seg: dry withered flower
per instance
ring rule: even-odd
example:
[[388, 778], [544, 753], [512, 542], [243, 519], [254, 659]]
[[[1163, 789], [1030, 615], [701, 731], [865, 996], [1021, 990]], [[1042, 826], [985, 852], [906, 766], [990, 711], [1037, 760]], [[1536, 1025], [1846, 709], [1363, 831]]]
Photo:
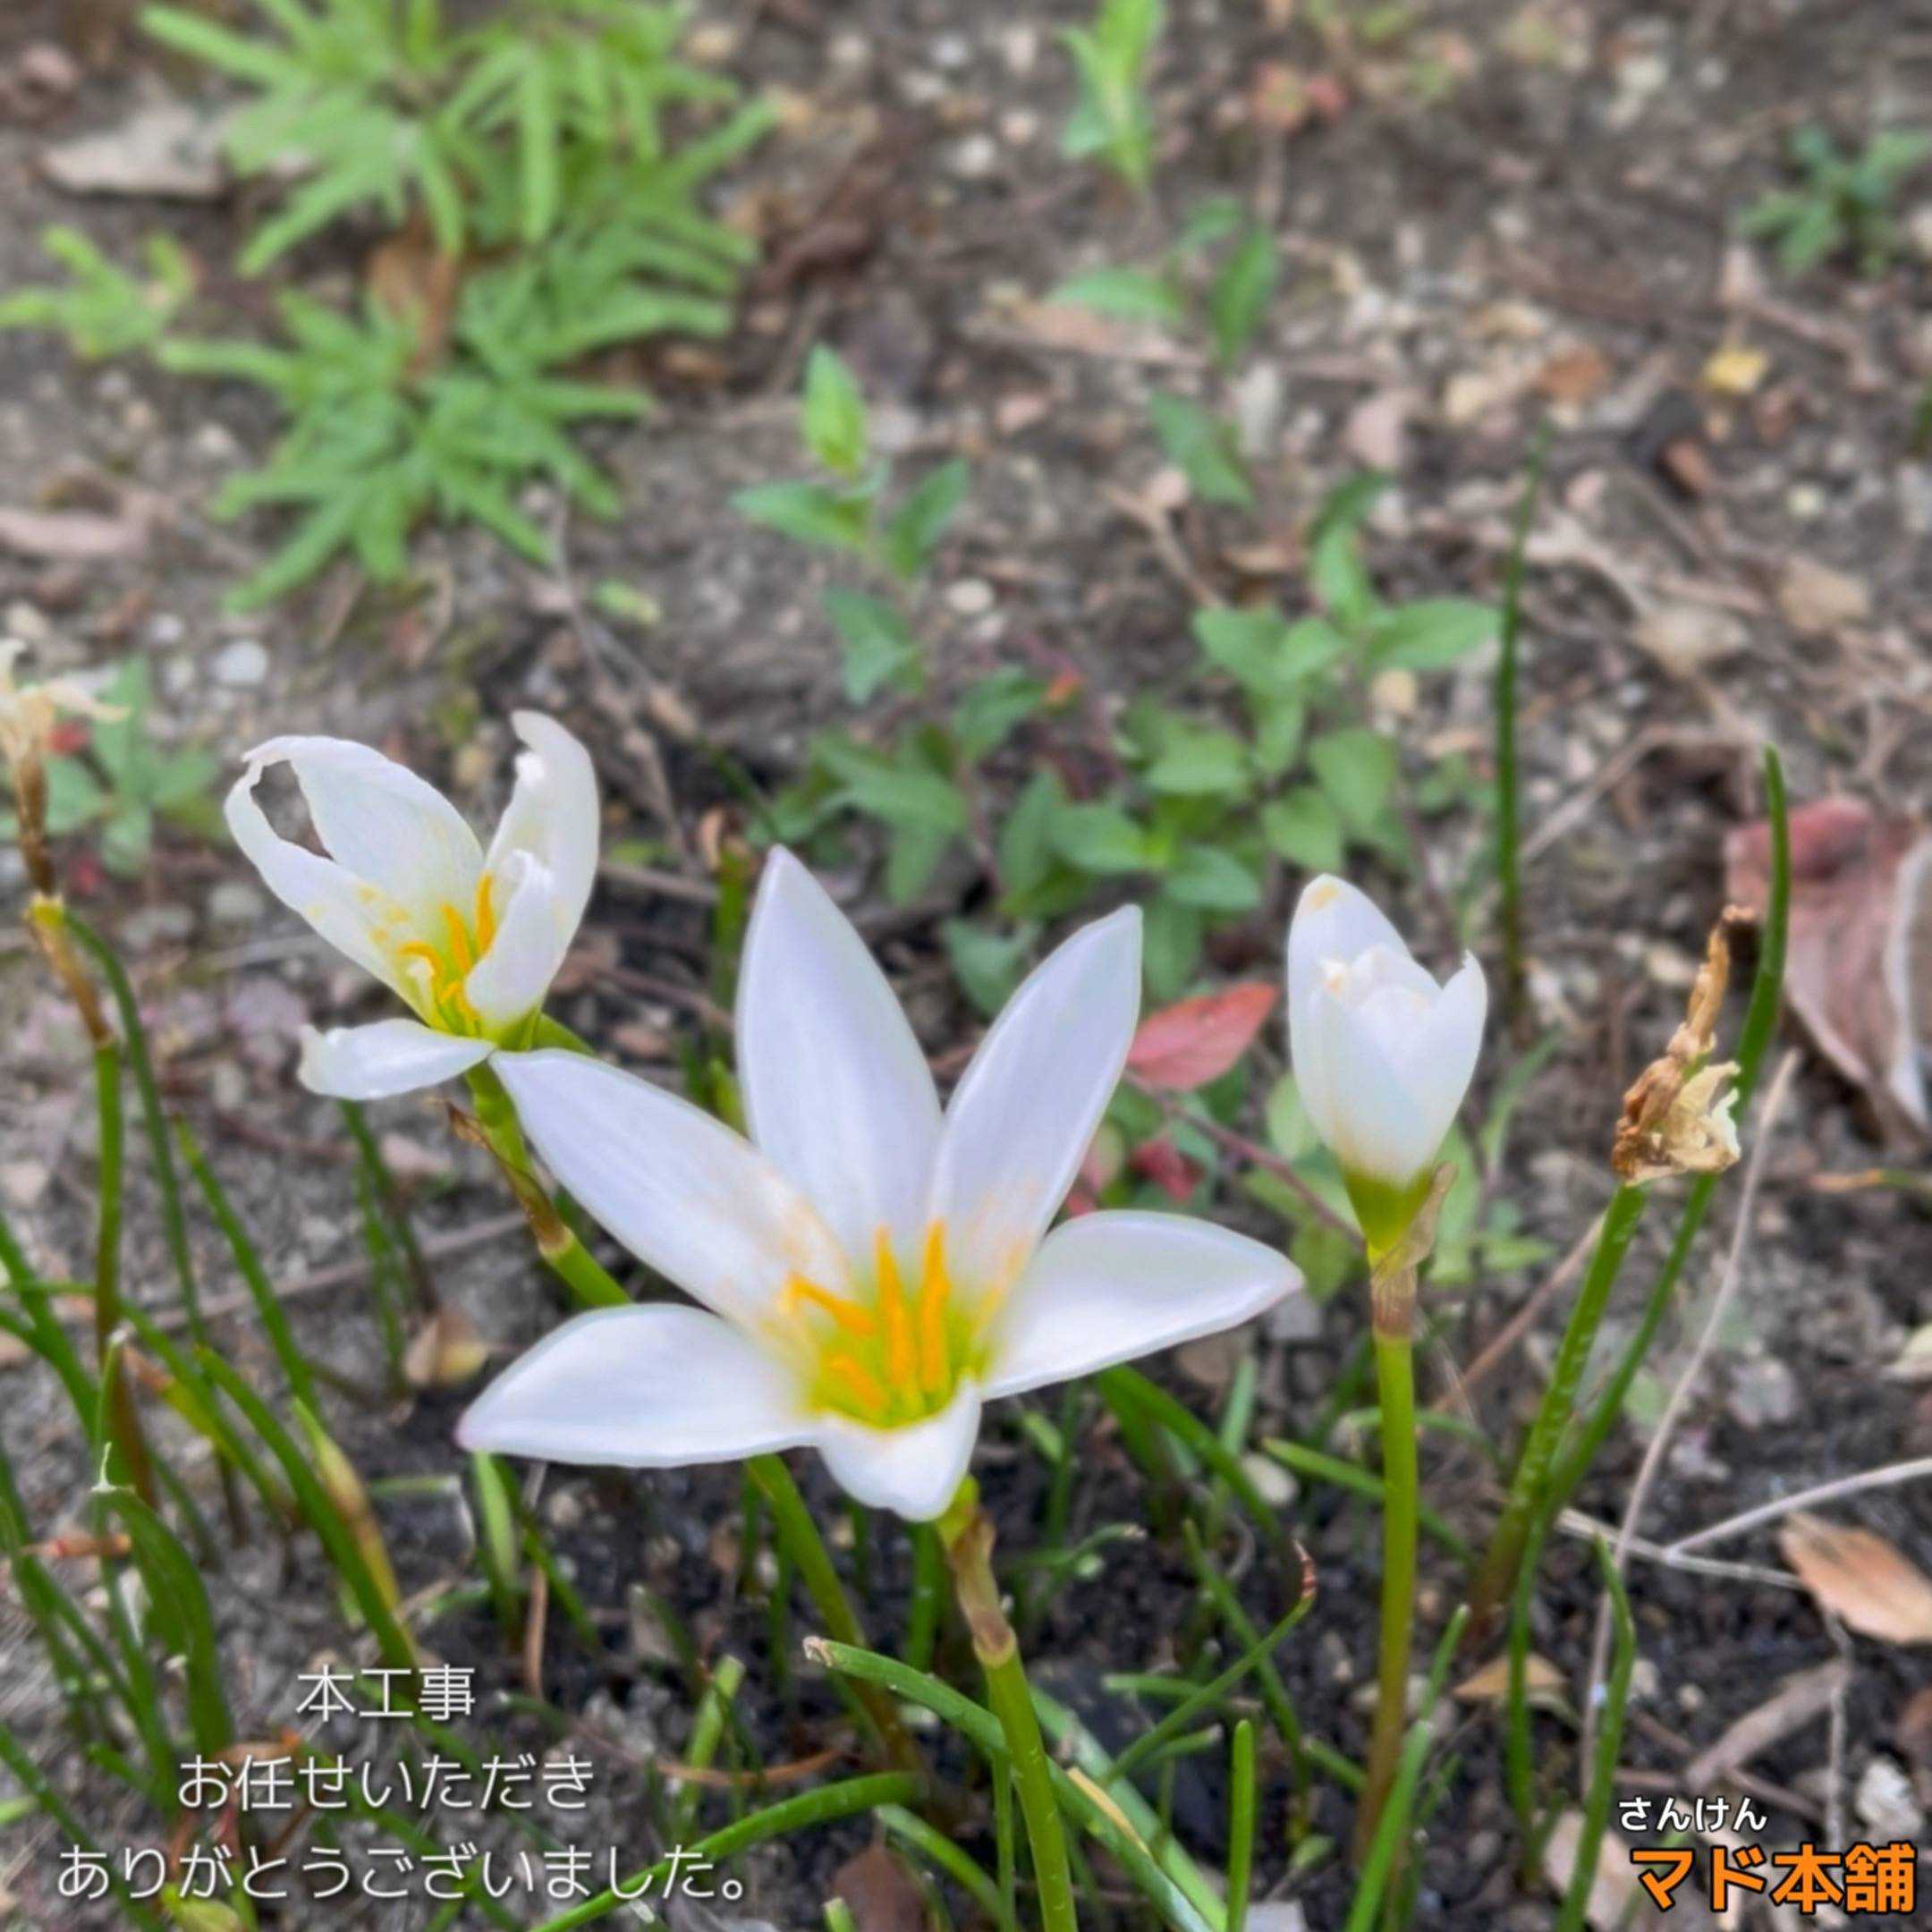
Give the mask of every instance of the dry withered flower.
[[1685, 1019], [1674, 1032], [1664, 1055], [1648, 1064], [1626, 1093], [1611, 1158], [1612, 1170], [1625, 1182], [1642, 1183], [1680, 1174], [1720, 1173], [1739, 1159], [1739, 1145], [1731, 1110], [1736, 1097], [1728, 1085], [1737, 1070], [1734, 1063], [1712, 1061], [1716, 1024], [1728, 985], [1731, 959], [1726, 928], [1738, 914], [1729, 909], [1710, 932], [1705, 961], [1699, 968], [1688, 999]]

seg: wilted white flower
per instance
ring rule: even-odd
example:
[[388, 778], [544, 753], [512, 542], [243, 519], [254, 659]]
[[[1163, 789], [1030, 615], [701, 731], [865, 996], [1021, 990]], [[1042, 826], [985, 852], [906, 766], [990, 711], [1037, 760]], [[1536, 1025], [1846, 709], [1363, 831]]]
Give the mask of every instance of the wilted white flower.
[[[417, 1016], [303, 1034], [301, 1078], [312, 1090], [351, 1099], [377, 1098], [431, 1085], [479, 1064], [500, 1047], [524, 1047], [581, 919], [596, 877], [599, 824], [595, 777], [585, 748], [560, 724], [537, 713], [517, 712], [512, 721], [522, 745], [513, 793], [487, 851], [450, 801], [408, 769], [362, 744], [326, 737], [276, 737], [253, 750], [225, 807], [232, 835], [273, 892], [335, 947], [395, 991]], [[276, 835], [253, 794], [264, 771], [284, 762], [293, 770], [326, 858]]]
[[1324, 875], [1304, 888], [1290, 928], [1286, 949], [1291, 1047], [1296, 1080], [1307, 1114], [1339, 1162], [1367, 1241], [1377, 1252], [1394, 1245], [1428, 1191], [1432, 1168], [1469, 1086], [1480, 1046], [1487, 996], [1481, 968], [1470, 955], [1444, 986], [1415, 962], [1392, 923], [1360, 891], [1342, 880]]
[[801, 865], [781, 851], [768, 860], [745, 946], [736, 1019], [739, 1072], [750, 1138], [742, 1138], [682, 1099], [583, 1055], [548, 1050], [507, 1059], [498, 1068], [529, 1138], [570, 1193], [635, 1254], [704, 1304], [598, 1310], [571, 1321], [500, 1377], [462, 1420], [466, 1446], [578, 1462], [654, 1467], [726, 1460], [789, 1446], [815, 1445], [854, 1496], [917, 1521], [940, 1514], [965, 1473], [984, 1400], [1055, 1382], [1241, 1322], [1301, 1284], [1299, 1271], [1267, 1247], [1208, 1224], [1165, 1213], [1093, 1213], [1047, 1233], [1118, 1080], [1138, 1018], [1140, 915], [1130, 909], [1077, 933], [1028, 979], [982, 1042], [943, 1115], [926, 1060], [886, 981], [858, 934]]

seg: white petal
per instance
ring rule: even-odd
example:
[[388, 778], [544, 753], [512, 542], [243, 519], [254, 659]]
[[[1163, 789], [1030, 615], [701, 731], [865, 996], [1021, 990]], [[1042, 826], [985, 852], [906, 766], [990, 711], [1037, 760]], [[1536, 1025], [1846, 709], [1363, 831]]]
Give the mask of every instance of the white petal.
[[1321, 980], [1324, 966], [1332, 962], [1351, 962], [1369, 948], [1380, 945], [1405, 957], [1409, 951], [1395, 928], [1366, 894], [1343, 879], [1324, 874], [1309, 883], [1301, 893], [1289, 928], [1286, 953], [1286, 970], [1292, 1055], [1299, 1067], [1301, 1056], [1299, 1030], [1306, 1016], [1309, 995]]
[[1109, 1211], [1076, 1218], [1050, 1233], [1002, 1312], [993, 1340], [985, 1392], [990, 1399], [1058, 1382], [1237, 1325], [1303, 1286], [1301, 1272], [1274, 1249], [1208, 1222], [1167, 1213]]
[[528, 852], [549, 871], [567, 945], [581, 919], [595, 883], [599, 851], [601, 823], [596, 778], [589, 755], [580, 741], [555, 720], [530, 710], [513, 713], [512, 724], [526, 748], [516, 758], [516, 780], [512, 798], [491, 843], [484, 866], [494, 874], [516, 852]]
[[463, 982], [465, 994], [487, 1029], [500, 1029], [525, 1017], [539, 1007], [573, 937], [576, 921], [558, 897], [555, 877], [544, 865], [526, 852], [518, 852], [492, 877], [500, 893], [499, 923], [490, 945]]
[[290, 736], [271, 740], [249, 755], [252, 766], [287, 761], [297, 777], [321, 844], [346, 870], [426, 917], [445, 903], [468, 917], [473, 903], [482, 859], [476, 836], [452, 804], [419, 775], [366, 745], [333, 738]]
[[936, 1519], [949, 1505], [967, 1470], [978, 1432], [981, 1402], [979, 1390], [970, 1379], [962, 1380], [947, 1408], [923, 1421], [894, 1428], [875, 1428], [835, 1413], [818, 1418], [817, 1443], [834, 1477], [856, 1499], [868, 1506], [889, 1509], [911, 1521]]
[[918, 1252], [940, 1117], [935, 1088], [923, 1054], [887, 981], [858, 933], [808, 870], [788, 852], [778, 849], [767, 860], [744, 947], [736, 1012], [738, 1068], [750, 1134], [759, 1148], [822, 1214], [857, 1267], [869, 1263], [878, 1228], [889, 1227], [902, 1255]]
[[1438, 995], [1424, 1025], [1403, 1041], [1394, 1055], [1400, 1076], [1419, 1115], [1430, 1127], [1438, 1148], [1462, 1105], [1479, 1055], [1487, 1009], [1487, 987], [1481, 967], [1472, 956], [1468, 957]]
[[252, 794], [263, 767], [252, 761], [227, 795], [224, 811], [233, 837], [272, 893], [337, 950], [407, 999], [411, 996], [392, 950], [375, 936], [381, 929], [399, 936], [412, 921], [413, 912], [335, 862], [281, 837], [273, 829]]
[[947, 1255], [957, 1280], [984, 1286], [1012, 1281], [1025, 1264], [1071, 1185], [1124, 1067], [1138, 1017], [1140, 990], [1140, 918], [1129, 907], [1084, 928], [1061, 945], [1020, 987], [979, 1046], [946, 1108], [934, 1180], [932, 1215], [946, 1224]]
[[731, 1460], [813, 1440], [814, 1428], [792, 1373], [726, 1323], [696, 1309], [661, 1305], [595, 1310], [569, 1321], [503, 1372], [462, 1417], [456, 1436], [464, 1448], [579, 1463], [655, 1468]]
[[309, 1026], [302, 1030], [299, 1079], [311, 1091], [352, 1101], [383, 1098], [430, 1087], [477, 1065], [493, 1052], [491, 1041], [439, 1032], [412, 1019], [394, 1018], [360, 1026], [319, 1031]]
[[765, 1316], [793, 1272], [836, 1292], [843, 1287], [843, 1257], [821, 1220], [757, 1148], [688, 1102], [579, 1053], [548, 1050], [499, 1055], [495, 1063], [533, 1146], [570, 1193], [630, 1251], [715, 1310], [750, 1329]]
[[1303, 1014], [1296, 1040], [1296, 1069], [1304, 1106], [1318, 1131], [1346, 1171], [1402, 1186], [1412, 1181], [1437, 1151], [1443, 1133], [1414, 1102], [1395, 1063], [1362, 1015], [1326, 987], [1318, 985]]

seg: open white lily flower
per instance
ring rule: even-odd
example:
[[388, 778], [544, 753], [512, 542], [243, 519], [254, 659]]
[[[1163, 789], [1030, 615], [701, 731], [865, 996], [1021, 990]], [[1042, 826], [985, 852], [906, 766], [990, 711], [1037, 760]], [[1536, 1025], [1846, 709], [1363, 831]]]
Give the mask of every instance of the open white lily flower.
[[[585, 747], [551, 718], [518, 711], [512, 721], [522, 745], [513, 793], [487, 851], [453, 805], [424, 780], [369, 746], [328, 737], [281, 736], [255, 748], [225, 805], [230, 831], [272, 892], [335, 947], [394, 990], [417, 1015], [324, 1032], [304, 1028], [300, 1077], [311, 1090], [349, 1099], [379, 1098], [431, 1085], [476, 1066], [500, 1048], [526, 1046], [547, 990], [568, 950], [593, 888], [600, 823], [594, 773]], [[253, 793], [265, 769], [285, 762], [294, 772], [326, 858], [282, 838], [271, 827]]]
[[546, 1050], [505, 1060], [499, 1069], [530, 1139], [564, 1187], [632, 1252], [704, 1304], [599, 1310], [572, 1320], [502, 1375], [462, 1419], [465, 1446], [575, 1462], [663, 1468], [812, 1445], [853, 1496], [916, 1521], [943, 1513], [968, 1467], [983, 1400], [1030, 1390], [1240, 1323], [1300, 1285], [1300, 1272], [1269, 1248], [1213, 1225], [1166, 1213], [1094, 1213], [1046, 1233], [1120, 1077], [1138, 1017], [1140, 914], [1126, 910], [1079, 932], [1030, 976], [982, 1042], [943, 1116], [928, 1065], [897, 1001], [860, 937], [805, 869], [781, 850], [767, 861], [745, 946], [735, 1021], [749, 1141], [682, 1099], [583, 1055]]
[[1428, 1190], [1438, 1152], [1467, 1091], [1479, 1050], [1487, 1005], [1485, 976], [1471, 955], [1444, 986], [1414, 961], [1394, 927], [1364, 894], [1344, 881], [1324, 875], [1304, 888], [1289, 929], [1286, 967], [1291, 1047], [1296, 1080], [1308, 1116], [1340, 1165], [1370, 1250], [1385, 1251], [1401, 1237]]

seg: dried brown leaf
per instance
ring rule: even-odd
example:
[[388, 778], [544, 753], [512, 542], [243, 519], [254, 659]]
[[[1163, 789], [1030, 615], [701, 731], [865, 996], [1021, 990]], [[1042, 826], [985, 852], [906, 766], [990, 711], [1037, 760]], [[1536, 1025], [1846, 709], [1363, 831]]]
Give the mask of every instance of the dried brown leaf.
[[[1843, 1074], [1865, 1089], [1887, 1128], [1932, 1133], [1932, 1119], [1920, 1059], [1932, 1030], [1932, 836], [1909, 818], [1879, 818], [1856, 800], [1827, 797], [1791, 813], [1792, 889], [1784, 990], [1818, 1048]], [[1725, 841], [1727, 892], [1753, 915], [1761, 911], [1768, 893], [1769, 828], [1762, 822], [1733, 829]]]
[[1793, 1513], [1778, 1534], [1781, 1553], [1820, 1604], [1853, 1631], [1895, 1645], [1932, 1643], [1932, 1581], [1883, 1536], [1859, 1527], [1835, 1524], [1809, 1513]]
[[471, 1320], [459, 1309], [445, 1307], [437, 1310], [413, 1335], [403, 1356], [403, 1371], [411, 1385], [419, 1389], [455, 1387], [471, 1379], [487, 1361], [488, 1349]]
[[[1459, 1702], [1499, 1705], [1508, 1699], [1510, 1683], [1510, 1659], [1503, 1654], [1477, 1670], [1454, 1688], [1453, 1696]], [[1530, 1652], [1525, 1660], [1526, 1695], [1531, 1705], [1559, 1706], [1564, 1701], [1565, 1680], [1557, 1667], [1538, 1653]]]
[[834, 1873], [830, 1890], [847, 1903], [859, 1932], [924, 1932], [924, 1901], [903, 1861], [887, 1847], [875, 1843], [849, 1860]]

